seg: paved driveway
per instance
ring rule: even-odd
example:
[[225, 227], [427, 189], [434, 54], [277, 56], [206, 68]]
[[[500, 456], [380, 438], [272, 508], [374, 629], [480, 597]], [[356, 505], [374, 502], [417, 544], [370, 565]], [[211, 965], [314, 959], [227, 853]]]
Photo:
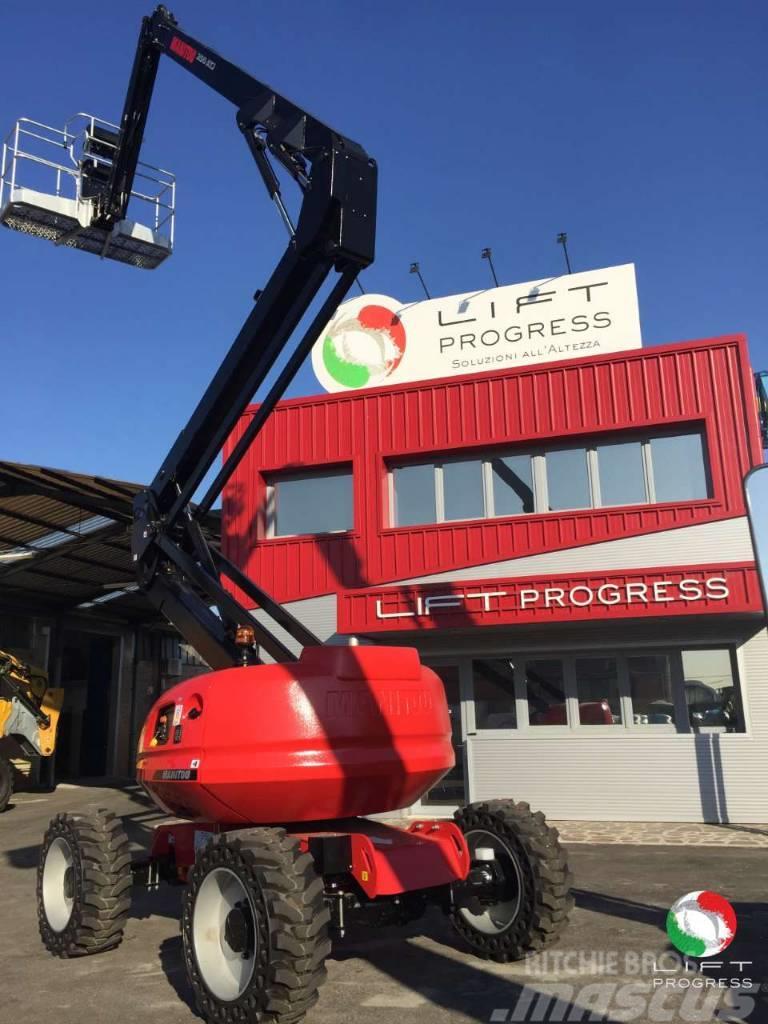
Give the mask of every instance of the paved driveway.
[[[483, 963], [464, 952], [438, 912], [407, 930], [364, 930], [339, 943], [329, 964], [329, 979], [307, 1024], [451, 1024], [455, 1022], [585, 1020], [642, 1021], [710, 1021], [727, 990], [720, 986], [701, 987], [705, 975], [684, 971], [670, 953], [663, 926], [670, 903], [688, 891], [709, 888], [724, 894], [735, 905], [739, 930], [722, 967], [708, 968], [711, 979], [765, 978], [768, 942], [768, 853], [763, 848], [576, 845], [570, 851], [577, 882], [577, 907], [560, 943], [543, 958], [506, 966]], [[124, 816], [132, 839], [142, 846], [158, 816], [137, 791], [60, 787], [54, 795], [20, 794], [0, 823], [0, 1024], [134, 1024], [139, 1021], [185, 1024], [197, 1019], [189, 1005], [178, 931], [179, 890], [166, 890], [157, 896], [137, 893], [124, 944], [114, 953], [73, 961], [59, 961], [42, 950], [36, 929], [34, 883], [39, 841], [49, 816], [63, 809], [81, 809], [90, 804], [110, 807]], [[753, 988], [730, 1019], [768, 1022], [768, 1002], [752, 1006]]]

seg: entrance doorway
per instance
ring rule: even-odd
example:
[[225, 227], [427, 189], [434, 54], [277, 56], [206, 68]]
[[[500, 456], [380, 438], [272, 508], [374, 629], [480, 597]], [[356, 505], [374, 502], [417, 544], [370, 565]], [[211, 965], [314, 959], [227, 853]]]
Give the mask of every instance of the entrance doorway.
[[420, 800], [420, 810], [426, 812], [434, 808], [434, 813], [449, 812], [466, 803], [467, 783], [465, 705], [462, 692], [461, 669], [458, 663], [425, 662], [442, 680], [450, 714], [452, 731], [452, 740], [456, 761], [455, 766], [434, 786]]
[[120, 637], [72, 629], [65, 629], [62, 639], [60, 685], [64, 690], [64, 700], [60, 722], [56, 754], [56, 775], [58, 779], [104, 776], [110, 774], [111, 766], [108, 759], [111, 703], [118, 684]]

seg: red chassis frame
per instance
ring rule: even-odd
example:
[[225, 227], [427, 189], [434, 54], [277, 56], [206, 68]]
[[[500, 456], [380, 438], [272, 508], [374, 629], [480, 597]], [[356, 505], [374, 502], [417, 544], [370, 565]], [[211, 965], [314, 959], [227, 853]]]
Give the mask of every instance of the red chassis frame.
[[[344, 819], [336, 822], [324, 822], [319, 830], [306, 829], [307, 822], [282, 827], [300, 840], [302, 849], [314, 855], [321, 874], [347, 874], [355, 881], [368, 899], [393, 896], [464, 881], [469, 871], [471, 858], [464, 835], [454, 822], [439, 820], [414, 820], [405, 829], [366, 819]], [[154, 876], [153, 868], [165, 879], [185, 883], [197, 851], [210, 837], [223, 833], [243, 831], [243, 827], [197, 822], [176, 822], [156, 827], [149, 859], [150, 879]], [[324, 863], [323, 852], [333, 848], [334, 864]]]

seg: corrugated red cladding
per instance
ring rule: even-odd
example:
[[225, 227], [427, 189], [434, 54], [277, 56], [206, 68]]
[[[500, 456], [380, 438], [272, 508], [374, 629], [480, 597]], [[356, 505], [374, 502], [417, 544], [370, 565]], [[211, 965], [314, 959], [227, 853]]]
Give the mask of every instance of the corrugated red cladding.
[[[760, 437], [745, 337], [729, 336], [527, 369], [286, 401], [278, 406], [225, 490], [223, 511], [225, 552], [252, 578], [282, 602], [574, 546], [744, 515], [742, 479], [749, 468], [761, 461]], [[643, 507], [622, 507], [395, 528], [388, 527], [387, 464], [402, 457], [487, 450], [494, 445], [586, 439], [602, 433], [686, 424], [704, 428], [712, 477], [711, 499]], [[354, 477], [354, 531], [342, 534], [265, 539], [263, 523], [266, 477], [279, 471], [351, 463]], [[232, 446], [252, 413], [247, 411], [227, 444]]]

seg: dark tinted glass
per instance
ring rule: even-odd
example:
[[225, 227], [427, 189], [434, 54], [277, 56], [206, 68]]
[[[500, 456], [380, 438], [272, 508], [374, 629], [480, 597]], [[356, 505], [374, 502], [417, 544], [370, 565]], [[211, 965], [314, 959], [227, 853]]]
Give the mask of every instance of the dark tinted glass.
[[526, 662], [525, 667], [526, 689], [528, 704], [529, 722], [530, 726], [567, 725], [567, 712], [563, 676], [563, 666], [561, 660], [551, 659], [541, 659]]
[[651, 440], [651, 445], [656, 501], [660, 502], [702, 499], [708, 497], [706, 474], [702, 441], [699, 434], [682, 435], [658, 437]]
[[462, 738], [459, 670], [457, 666], [442, 666], [433, 668], [443, 682], [450, 717], [452, 733], [452, 741], [455, 757], [455, 765], [422, 798], [422, 804], [462, 805], [466, 800], [464, 758], [464, 744]]
[[473, 660], [473, 676], [476, 728], [481, 729], [508, 728], [516, 728], [516, 713], [514, 687], [514, 668], [510, 661], [502, 659]]
[[352, 475], [348, 470], [323, 474], [314, 474], [274, 481], [275, 495], [275, 534], [282, 536], [351, 530], [353, 525], [352, 496]]
[[602, 505], [618, 505], [644, 503], [647, 499], [643, 469], [642, 448], [641, 443], [633, 441], [601, 445], [597, 447], [601, 499]]
[[622, 720], [618, 681], [618, 671], [616, 659], [603, 657], [575, 659], [579, 720], [582, 725], [597, 725], [620, 724]]
[[629, 656], [627, 661], [634, 725], [674, 725], [675, 721], [670, 662], [666, 655]]
[[534, 512], [534, 500], [531, 456], [522, 454], [511, 456], [499, 457], [491, 459], [495, 516], [507, 516]]
[[478, 460], [462, 460], [443, 464], [444, 512], [446, 521], [484, 517], [484, 509], [482, 463]]
[[394, 471], [395, 519], [394, 525], [401, 526], [435, 522], [436, 516], [434, 481], [435, 471], [432, 465], [398, 467]]
[[695, 730], [711, 730], [731, 732], [744, 732], [744, 726], [737, 685], [734, 677], [730, 651], [726, 648], [686, 650], [682, 652], [682, 664], [684, 680], [684, 690], [690, 725]]
[[585, 449], [570, 449], [546, 452], [546, 461], [548, 492], [548, 503], [550, 511], [584, 508], [591, 507], [591, 499], [586, 454]]

